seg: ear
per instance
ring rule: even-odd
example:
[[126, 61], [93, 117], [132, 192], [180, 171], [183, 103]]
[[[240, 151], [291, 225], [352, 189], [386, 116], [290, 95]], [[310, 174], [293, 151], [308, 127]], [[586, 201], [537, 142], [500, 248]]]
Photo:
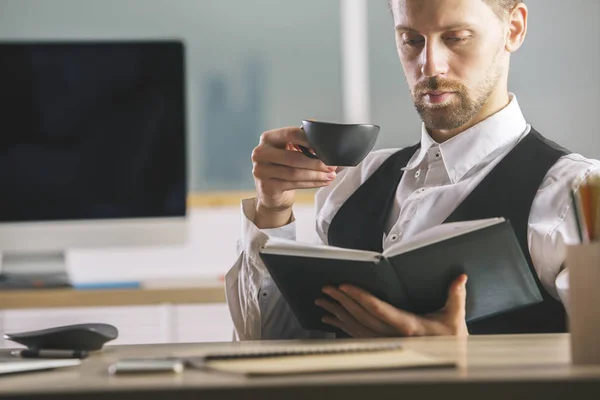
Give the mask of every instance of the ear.
[[520, 1], [510, 12], [508, 18], [508, 29], [505, 50], [511, 53], [517, 51], [521, 46], [525, 39], [527, 31], [528, 10], [526, 5]]

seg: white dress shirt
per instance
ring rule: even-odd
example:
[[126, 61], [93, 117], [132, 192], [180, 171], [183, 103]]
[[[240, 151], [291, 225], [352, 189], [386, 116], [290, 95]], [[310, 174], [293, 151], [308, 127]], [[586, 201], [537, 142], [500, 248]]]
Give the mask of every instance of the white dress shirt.
[[[482, 122], [441, 144], [436, 143], [423, 126], [421, 130], [421, 148], [410, 160], [401, 179], [383, 240], [384, 249], [428, 228], [442, 223], [495, 166], [531, 129], [524, 118], [515, 96], [511, 93], [511, 101], [505, 108]], [[302, 329], [270, 277], [258, 255], [259, 248], [270, 235], [295, 240], [295, 221], [281, 228], [260, 230], [254, 224], [256, 198], [242, 201], [242, 234], [238, 244], [239, 257], [226, 276], [226, 295], [235, 330], [234, 338], [239, 340], [323, 337], [323, 333], [307, 332]], [[564, 244], [577, 242], [576, 225], [572, 215], [569, 192], [571, 185], [577, 186], [591, 173], [600, 167], [600, 161], [587, 159], [578, 154], [569, 154], [561, 158], [548, 172], [533, 202], [528, 223], [528, 243], [533, 263], [542, 284], [549, 294], [566, 304], [568, 291], [568, 274], [562, 267], [564, 256]], [[391, 155], [400, 149], [387, 149], [371, 152], [358, 167], [341, 169], [332, 185], [318, 191], [315, 198], [317, 235], [326, 244], [328, 228], [337, 211], [356, 189]]]

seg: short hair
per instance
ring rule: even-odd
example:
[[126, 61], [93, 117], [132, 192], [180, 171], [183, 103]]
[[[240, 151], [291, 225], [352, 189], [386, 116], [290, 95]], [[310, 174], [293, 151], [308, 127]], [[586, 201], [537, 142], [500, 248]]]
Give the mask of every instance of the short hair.
[[522, 0], [482, 0], [489, 5], [497, 16], [502, 19], [506, 18], [509, 14], [512, 9], [518, 4], [522, 2]]
[[[506, 18], [509, 13], [515, 6], [524, 1], [520, 0], [482, 0], [491, 7], [495, 14], [501, 19]], [[391, 12], [392, 8], [392, 0], [388, 0], [388, 6]]]

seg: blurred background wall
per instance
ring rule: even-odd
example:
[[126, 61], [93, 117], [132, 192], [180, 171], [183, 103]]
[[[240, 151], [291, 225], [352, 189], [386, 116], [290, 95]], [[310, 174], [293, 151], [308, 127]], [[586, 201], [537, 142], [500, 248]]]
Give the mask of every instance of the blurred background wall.
[[[190, 186], [195, 191], [254, 188], [249, 172], [249, 155], [263, 130], [298, 124], [303, 117], [337, 121], [356, 120], [357, 115], [383, 127], [377, 147], [398, 147], [410, 144], [419, 139], [419, 119], [413, 108], [395, 48], [393, 23], [385, 0], [253, 0], [206, 1], [202, 0], [0, 0], [0, 39], [142, 38], [175, 37], [185, 40], [188, 54]], [[600, 156], [600, 136], [595, 134], [600, 80], [596, 78], [600, 65], [600, 2], [589, 0], [526, 0], [530, 11], [529, 30], [524, 46], [513, 56], [510, 89], [516, 93], [528, 119], [539, 131], [576, 151], [594, 157]], [[352, 71], [350, 82], [360, 81], [365, 73], [368, 86], [363, 92], [366, 111], [344, 107], [345, 102], [357, 101], [343, 96], [357, 96], [344, 81], [344, 71]], [[366, 69], [357, 69], [347, 64], [358, 59], [343, 52], [364, 52], [356, 32], [366, 35]], [[355, 34], [345, 48], [344, 39]], [[345, 9], [359, 10], [358, 17]]]

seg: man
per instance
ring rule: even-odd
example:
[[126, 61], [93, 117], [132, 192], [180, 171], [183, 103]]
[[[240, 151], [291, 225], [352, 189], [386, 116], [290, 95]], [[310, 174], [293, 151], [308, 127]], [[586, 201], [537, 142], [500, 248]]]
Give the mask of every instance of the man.
[[[268, 235], [295, 238], [293, 208], [295, 189], [320, 188], [316, 195], [317, 233], [324, 243], [346, 247], [380, 250], [432, 226], [445, 222], [500, 216], [510, 218], [521, 246], [537, 276], [544, 298], [542, 304], [468, 326], [465, 322], [466, 276], [461, 276], [450, 286], [446, 307], [431, 315], [414, 315], [395, 308], [360, 289], [346, 285], [324, 288], [324, 296], [315, 302], [330, 314], [323, 321], [355, 337], [430, 335], [461, 335], [480, 333], [560, 332], [566, 330], [564, 302], [567, 294], [567, 274], [563, 267], [564, 243], [576, 240], [575, 224], [570, 211], [569, 189], [598, 169], [600, 162], [586, 159], [547, 140], [526, 122], [514, 94], [508, 92], [509, 56], [520, 48], [526, 36], [528, 11], [526, 5], [517, 0], [391, 0], [390, 5], [396, 29], [397, 50], [417, 110], [423, 121], [420, 143], [410, 148], [373, 151], [357, 168], [335, 169], [294, 151], [296, 145], [308, 145], [302, 130], [295, 128], [283, 128], [264, 133], [252, 156], [258, 197], [243, 201], [243, 235], [240, 242], [240, 257], [226, 277], [228, 301], [238, 339], [270, 339], [320, 337], [319, 333], [303, 332], [258, 257], [258, 250]], [[382, 223], [359, 219], [365, 208], [381, 209]], [[348, 230], [356, 231], [357, 235], [341, 235]]]

